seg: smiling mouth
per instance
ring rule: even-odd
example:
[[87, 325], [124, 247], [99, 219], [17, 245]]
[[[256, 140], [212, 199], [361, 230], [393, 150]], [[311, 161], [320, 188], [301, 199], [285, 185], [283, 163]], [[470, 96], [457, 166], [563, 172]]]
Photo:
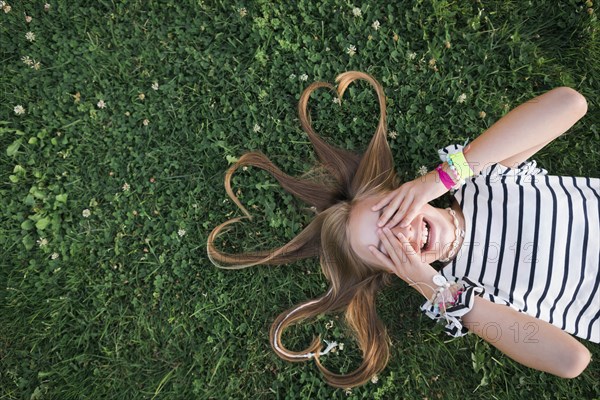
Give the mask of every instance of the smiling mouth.
[[423, 222], [423, 226], [421, 232], [421, 242], [422, 244], [421, 248], [421, 252], [429, 250], [430, 240], [430, 236], [431, 238], [430, 232], [431, 228], [428, 222], [424, 219], [423, 218], [422, 224]]

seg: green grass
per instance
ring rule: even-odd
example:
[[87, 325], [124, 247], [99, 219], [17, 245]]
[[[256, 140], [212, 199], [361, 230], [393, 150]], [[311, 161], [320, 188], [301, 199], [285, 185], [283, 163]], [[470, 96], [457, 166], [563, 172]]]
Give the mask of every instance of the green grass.
[[[312, 362], [290, 364], [279, 359], [269, 348], [268, 328], [277, 314], [297, 303], [323, 294], [327, 286], [315, 260], [277, 267], [258, 267], [240, 271], [219, 271], [208, 262], [205, 251], [207, 232], [230, 216], [239, 214], [223, 189], [223, 175], [231, 160], [248, 150], [261, 150], [287, 173], [302, 174], [315, 160], [295, 113], [301, 90], [314, 80], [331, 81], [344, 70], [366, 70], [384, 85], [388, 99], [389, 126], [398, 136], [390, 141], [402, 178], [411, 180], [420, 166], [435, 167], [438, 147], [474, 138], [517, 104], [560, 85], [572, 86], [586, 96], [590, 111], [573, 129], [535, 157], [550, 173], [599, 176], [600, 122], [600, 60], [598, 7], [581, 1], [372, 1], [360, 3], [362, 17], [354, 17], [351, 3], [343, 1], [184, 1], [50, 0], [50, 11], [44, 11], [43, 2], [8, 0], [12, 11], [0, 14], [0, 399], [240, 399], [294, 399], [298, 398], [405, 399], [587, 399], [600, 397], [600, 346], [585, 341], [595, 360], [578, 379], [565, 380], [520, 366], [474, 336], [451, 340], [419, 312], [420, 297], [400, 281], [382, 292], [377, 302], [394, 344], [390, 362], [378, 381], [353, 390], [350, 395], [326, 385]], [[229, 249], [268, 248], [291, 239], [310, 216], [265, 173], [251, 169], [237, 173], [233, 183], [256, 220], [229, 233], [222, 246]], [[340, 108], [324, 90], [312, 97], [311, 108], [316, 130], [332, 142], [356, 150], [364, 148], [374, 131], [378, 112], [374, 93], [361, 83], [350, 88]], [[325, 365], [342, 372], [355, 367], [361, 358], [337, 315], [328, 315], [290, 329], [283, 337], [287, 347], [300, 349], [316, 334], [346, 343], [345, 350], [326, 357]], [[41, 65], [36, 71], [21, 60], [26, 55]], [[357, 48], [354, 57], [345, 51], [351, 44]], [[18, 104], [26, 109], [22, 116], [13, 111]], [[36, 35], [32, 43], [24, 37], [29, 30]]]

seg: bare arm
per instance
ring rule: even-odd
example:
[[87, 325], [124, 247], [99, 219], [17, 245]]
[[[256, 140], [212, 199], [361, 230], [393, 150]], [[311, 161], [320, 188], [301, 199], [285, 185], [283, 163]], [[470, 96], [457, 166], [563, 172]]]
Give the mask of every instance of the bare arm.
[[462, 317], [463, 324], [471, 331], [485, 340], [514, 360], [528, 367], [547, 372], [565, 378], [573, 378], [579, 375], [587, 366], [591, 360], [591, 356], [587, 348], [570, 335], [557, 327], [547, 322], [517, 311], [507, 306], [493, 303], [481, 297], [476, 297], [473, 309]]
[[[584, 97], [573, 89], [566, 87], [559, 87], [534, 98], [524, 103], [512, 110], [474, 140], [464, 151], [465, 158], [475, 174], [479, 173], [491, 164], [499, 163], [508, 167], [513, 167], [526, 160], [546, 145], [566, 131], [587, 113], [587, 103]], [[439, 178], [435, 169], [424, 176], [406, 183], [390, 193], [372, 208], [374, 212], [386, 207], [379, 220], [379, 226], [394, 226], [399, 223], [403, 226], [407, 226], [417, 214], [422, 205], [442, 195], [448, 191]], [[444, 162], [443, 169], [450, 174], [449, 166]]]
[[[506, 306], [493, 303], [477, 296], [473, 309], [462, 317], [463, 323], [469, 330], [482, 338], [516, 361], [526, 366], [567, 378], [577, 377], [589, 364], [591, 357], [588, 349], [570, 335], [546, 321], [540, 320]], [[514, 109], [474, 140], [465, 152], [465, 157], [476, 174], [491, 164], [498, 162], [507, 167], [513, 167], [526, 160], [577, 122], [587, 111], [587, 103], [583, 96], [571, 88], [561, 87], [550, 91], [527, 102]]]
[[584, 97], [573, 89], [566, 87], [558, 87], [524, 103], [512, 110], [474, 140], [465, 152], [465, 156], [475, 173], [479, 172], [491, 164], [498, 162], [508, 167], [512, 167], [526, 160], [557, 137], [564, 133], [587, 113], [587, 103]]
[[[465, 327], [497, 348], [509, 357], [526, 366], [567, 378], [577, 377], [587, 366], [591, 358], [587, 348], [570, 335], [547, 322], [517, 311], [507, 306], [493, 303], [483, 298], [475, 296], [473, 305], [470, 311], [462, 316], [462, 322]], [[368, 248], [389, 272], [394, 273], [429, 300], [435, 293], [433, 278], [437, 273], [434, 268], [422, 261], [403, 235], [399, 232], [397, 237], [385, 227], [378, 235], [390, 257], [382, 253], [374, 245]]]

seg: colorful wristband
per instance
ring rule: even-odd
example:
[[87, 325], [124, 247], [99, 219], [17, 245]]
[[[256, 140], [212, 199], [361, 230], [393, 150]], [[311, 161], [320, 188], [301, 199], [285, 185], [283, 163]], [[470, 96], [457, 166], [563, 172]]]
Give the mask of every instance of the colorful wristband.
[[462, 317], [470, 311], [474, 305], [476, 296], [482, 297], [485, 292], [484, 288], [478, 286], [466, 277], [464, 277], [458, 282], [449, 283], [441, 274], [434, 276], [434, 284], [438, 286], [434, 291], [433, 297], [421, 306], [421, 310], [430, 318], [442, 323], [446, 324], [444, 329], [450, 336], [457, 337], [465, 335], [468, 331], [467, 327], [463, 325]]
[[463, 152], [457, 152], [448, 155], [448, 159], [451, 160], [456, 169], [457, 174], [460, 176], [461, 181], [465, 179], [474, 175], [473, 171], [468, 164], [464, 156]]
[[457, 182], [457, 186], [460, 186], [461, 182], [461, 178], [458, 172], [451, 159], [448, 157], [446, 161], [448, 164], [450, 170], [454, 178], [453, 180], [456, 182]]
[[455, 186], [454, 182], [448, 174], [443, 170], [442, 165], [444, 164], [441, 164], [435, 168], [441, 181], [448, 190], [450, 190]]

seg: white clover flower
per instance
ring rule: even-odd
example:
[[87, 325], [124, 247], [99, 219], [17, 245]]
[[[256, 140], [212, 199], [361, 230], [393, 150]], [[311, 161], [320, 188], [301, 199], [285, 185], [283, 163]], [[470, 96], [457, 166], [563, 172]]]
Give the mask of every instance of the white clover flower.
[[25, 14], [25, 19], [26, 23], [30, 23], [32, 21], [32, 17]]
[[57, 252], [54, 252], [53, 254], [52, 252], [51, 259], [54, 260], [59, 258], [59, 254]]
[[481, 118], [485, 118], [487, 114], [486, 113], [485, 111], [480, 111], [479, 113], [479, 117]]
[[410, 60], [414, 60], [416, 58], [417, 54], [414, 52], [412, 52], [408, 54], [409, 61]]
[[182, 237], [186, 234], [186, 230], [182, 229], [180, 229], [178, 230], [178, 234], [181, 238]]
[[155, 81], [152, 85], [153, 86], [151, 86], [153, 90], [157, 91], [159, 89], [159, 85], [158, 82]]
[[372, 28], [377, 31], [378, 29], [379, 31], [380, 26], [380, 22], [377, 20], [375, 20], [372, 24]]
[[148, 120], [147, 118], [143, 120], [142, 123], [144, 126], [148, 126], [150, 121], [149, 122], [149, 118]]
[[10, 5], [6, 4], [2, 7], [2, 8], [5, 13], [9, 13], [11, 10], [12, 9]]
[[338, 344], [338, 349], [341, 351], [343, 351], [345, 344], [342, 342]]
[[375, 384], [378, 382], [378, 377], [376, 374], [372, 376], [371, 381], [374, 385]]
[[51, 6], [49, 3], [45, 3], [44, 8], [45, 11], [48, 12], [50, 10]]
[[457, 103], [464, 103], [467, 97], [465, 93], [462, 93], [458, 98]]
[[253, 128], [253, 130], [256, 134], [257, 133], [261, 131], [261, 128], [259, 124], [255, 124]]
[[422, 165], [417, 171], [417, 175], [419, 176], [423, 176], [427, 174], [428, 172], [428, 170], [426, 166]]
[[99, 100], [97, 103], [97, 107], [101, 109], [104, 109], [106, 106], [106, 102], [105, 104], [104, 100]]
[[40, 248], [42, 248], [48, 245], [48, 240], [45, 238], [39, 238], [41, 239], [37, 240], [37, 243]]
[[362, 16], [362, 12], [360, 8], [356, 7], [354, 7], [352, 11], [353, 15], [356, 17], [360, 17]]
[[356, 53], [356, 47], [354, 45], [350, 45], [346, 48], [346, 52], [351, 56], [354, 56]]
[[82, 214], [84, 218], [88, 218], [91, 214], [90, 210], [88, 209], [84, 209], [82, 213]]
[[14, 107], [14, 113], [17, 115], [21, 115], [25, 114], [25, 110], [23, 106], [22, 105], [18, 105]]
[[238, 12], [241, 17], [245, 17], [247, 14], [248, 13], [246, 8], [244, 7], [238, 9]]
[[34, 65], [33, 65], [30, 67], [36, 70], [39, 70], [41, 66], [40, 62], [35, 62]]
[[326, 52], [329, 52], [330, 50], [329, 46], [328, 48], [327, 46], [325, 49]]
[[300, 81], [306, 81], [308, 80], [308, 76], [307, 74], [303, 74], [299, 77]]
[[340, 105], [341, 103], [341, 101], [339, 97], [334, 97], [332, 101], [333, 101], [333, 103]]
[[352, 388], [346, 388], [344, 391], [344, 393], [348, 396], [350, 396], [352, 393]]
[[31, 42], [35, 41], [35, 34], [32, 32], [30, 31], [26, 33], [25, 36], [26, 39]]
[[389, 131], [388, 133], [388, 137], [390, 137], [392, 139], [396, 139], [397, 135], [398, 135], [396, 131]]
[[125, 191], [129, 191], [130, 189], [130, 185], [127, 183], [126, 183], [122, 186], [122, 190]]
[[293, 73], [292, 72], [289, 76], [290, 81], [291, 80], [294, 80], [296, 77], [297, 76]]

